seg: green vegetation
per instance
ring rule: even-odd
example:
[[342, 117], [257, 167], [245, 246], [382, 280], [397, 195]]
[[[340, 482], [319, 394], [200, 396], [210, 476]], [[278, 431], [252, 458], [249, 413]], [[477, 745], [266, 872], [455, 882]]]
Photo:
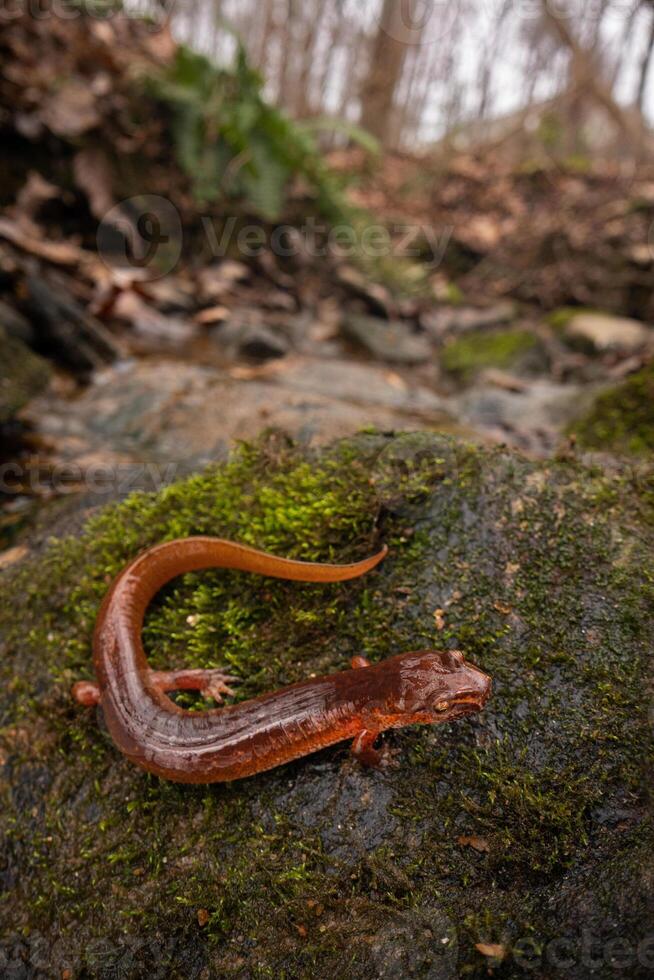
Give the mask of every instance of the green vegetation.
[[331, 170], [313, 134], [328, 128], [339, 130], [374, 156], [379, 149], [373, 137], [356, 125], [323, 118], [302, 122], [294, 121], [263, 99], [263, 79], [249, 64], [244, 49], [239, 45], [233, 69], [219, 68], [204, 56], [181, 45], [171, 66], [159, 75], [143, 80], [148, 91], [168, 109], [171, 115], [171, 134], [178, 163], [190, 181], [197, 201], [238, 204], [246, 212], [273, 224], [291, 216], [289, 192], [300, 184], [313, 200], [309, 206], [303, 204], [303, 213], [318, 213], [339, 233], [337, 237], [346, 254], [371, 278], [399, 295], [429, 294], [429, 270], [424, 264], [394, 254], [389, 234], [388, 249], [379, 254], [379, 235], [375, 239], [373, 251], [363, 244], [379, 226], [369, 214], [349, 203], [345, 188], [346, 178]]
[[[341, 220], [353, 210], [348, 206], [339, 181], [326, 165], [308, 127], [292, 121], [281, 111], [265, 101], [262, 94], [263, 78], [249, 65], [244, 49], [239, 46], [234, 69], [219, 68], [204, 56], [180, 45], [173, 63], [164, 73], [147, 81], [148, 89], [172, 110], [172, 134], [179, 164], [191, 180], [195, 195], [201, 201], [242, 199], [264, 219], [275, 222], [282, 216], [292, 178], [301, 178], [315, 196], [318, 209], [330, 220]], [[357, 130], [353, 128], [350, 138], [357, 138]], [[369, 147], [371, 138], [360, 137]]]
[[[651, 488], [563, 462], [533, 463], [499, 450], [489, 452], [425, 433], [388, 438], [368, 432], [315, 454], [276, 436], [241, 450], [228, 464], [152, 495], [138, 494], [96, 515], [79, 537], [54, 540], [22, 568], [4, 574], [0, 607], [0, 925], [27, 961], [45, 941], [51, 970], [72, 964], [79, 974], [141, 976], [150, 965], [176, 975], [369, 977], [377, 973], [389, 934], [413, 965], [404, 972], [424, 977], [428, 957], [442, 956], [441, 937], [447, 924], [458, 940], [459, 971], [466, 976], [488, 975], [475, 942], [504, 943], [509, 977], [526, 936], [540, 951], [572, 921], [604, 943], [615, 933], [635, 945], [646, 932], [647, 870], [654, 837], [641, 800], [645, 773], [653, 755], [644, 688], [653, 638], [652, 525], [641, 519]], [[298, 585], [222, 571], [195, 573], [170, 584], [152, 606], [145, 630], [151, 664], [228, 665], [241, 676], [240, 699], [310, 675], [344, 667], [360, 651], [376, 660], [401, 650], [457, 646], [494, 677], [494, 697], [479, 718], [437, 728], [410, 728], [386, 736], [399, 751], [399, 768], [383, 773], [362, 771], [340, 746], [245, 781], [206, 787], [184, 787], [151, 778], [125, 762], [105, 736], [97, 714], [70, 703], [69, 684], [91, 672], [90, 641], [94, 619], [110, 578], [142, 547], [193, 532], [227, 536], [298, 558], [347, 561], [372, 552], [383, 538], [391, 548], [384, 565], [364, 579], [332, 586]]]
[[610, 452], [643, 455], [651, 454], [654, 450], [654, 362], [630, 377], [620, 385], [600, 395], [586, 415], [569, 428], [575, 433], [581, 446]]
[[446, 371], [458, 376], [463, 380], [469, 380], [474, 374], [483, 369], [492, 367], [504, 369], [512, 367], [536, 347], [537, 339], [531, 332], [518, 330], [475, 332], [452, 341], [443, 348], [441, 355], [441, 362]]

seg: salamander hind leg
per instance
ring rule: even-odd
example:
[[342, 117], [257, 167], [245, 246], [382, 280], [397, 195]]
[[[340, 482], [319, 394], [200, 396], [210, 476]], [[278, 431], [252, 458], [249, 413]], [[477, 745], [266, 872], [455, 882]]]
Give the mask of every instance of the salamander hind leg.
[[[211, 698], [220, 703], [224, 695], [233, 696], [234, 692], [230, 685], [238, 683], [238, 679], [216, 669], [183, 669], [174, 671], [150, 671], [149, 678], [153, 686], [162, 693], [177, 691], [199, 691], [204, 698]], [[99, 704], [101, 700], [100, 688], [96, 683], [88, 681], [79, 681], [72, 688], [73, 699], [85, 706], [91, 706]]]
[[355, 738], [352, 743], [351, 750], [356, 759], [364, 765], [373, 768], [383, 768], [396, 767], [398, 764], [394, 758], [394, 750], [387, 746], [377, 749], [374, 744], [380, 733], [363, 729]]

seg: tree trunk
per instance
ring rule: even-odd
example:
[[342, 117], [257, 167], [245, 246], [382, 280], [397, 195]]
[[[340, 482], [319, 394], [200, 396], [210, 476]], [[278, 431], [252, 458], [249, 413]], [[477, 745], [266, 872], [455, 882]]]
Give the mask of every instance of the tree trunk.
[[361, 97], [362, 105], [361, 124], [387, 146], [394, 128], [393, 114], [396, 92], [401, 79], [410, 43], [418, 43], [417, 32], [412, 19], [415, 4], [414, 0], [383, 0], [383, 7], [376, 37], [373, 42], [369, 69], [363, 85]]
[[648, 43], [641, 64], [636, 99], [636, 105], [642, 113], [644, 109], [644, 100], [647, 82], [652, 60], [654, 49], [654, 10], [653, 8]]

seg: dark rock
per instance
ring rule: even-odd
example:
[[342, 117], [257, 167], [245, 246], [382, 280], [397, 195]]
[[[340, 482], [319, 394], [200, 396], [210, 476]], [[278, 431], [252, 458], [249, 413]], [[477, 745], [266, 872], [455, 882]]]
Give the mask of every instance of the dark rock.
[[21, 314], [10, 304], [4, 301], [0, 300], [0, 329], [4, 328], [7, 335], [16, 338], [29, 346], [35, 342], [35, 334], [33, 328], [28, 319]]
[[289, 340], [280, 332], [275, 331], [262, 322], [249, 322], [236, 316], [211, 332], [213, 337], [231, 356], [239, 356], [258, 361], [264, 361], [284, 357], [290, 350]]
[[67, 283], [54, 273], [50, 273], [49, 279], [34, 274], [26, 277], [26, 302], [39, 343], [51, 349], [66, 363], [76, 369], [87, 372], [102, 367], [122, 354], [121, 346], [99, 320], [87, 312], [68, 290]]
[[10, 421], [24, 405], [47, 385], [50, 376], [49, 369], [45, 361], [33, 352], [17, 337], [9, 336], [0, 325], [0, 425]]
[[342, 322], [342, 332], [346, 338], [365, 349], [377, 359], [391, 363], [406, 364], [413, 364], [425, 362], [432, 356], [432, 349], [428, 338], [415, 332], [410, 325], [402, 321], [390, 321], [378, 318], [350, 313], [345, 315]]
[[[564, 980], [615, 977], [617, 938], [632, 952], [628, 977], [646, 977], [651, 917], [653, 826], [647, 800], [653, 744], [646, 703], [654, 632], [651, 560], [654, 532], [648, 483], [562, 461], [537, 464], [509, 452], [483, 450], [424, 432], [391, 437], [367, 433], [318, 452], [293, 447], [280, 434], [233, 457], [230, 463], [152, 496], [140, 495], [102, 512], [73, 537], [55, 536], [42, 551], [0, 574], [0, 879], [0, 970], [96, 976], [336, 976], [345, 978], [486, 976], [490, 961], [477, 947], [502, 950], [501, 975], [551, 976], [566, 937]], [[400, 766], [383, 772], [358, 770], [345, 743], [235, 784], [192, 787], [158, 781], [127, 763], [104, 734], [96, 713], [71, 704], [70, 684], [91, 674], [91, 633], [108, 581], [137, 551], [167, 537], [215, 533], [303, 559], [349, 561], [373, 550], [382, 536], [392, 547], [387, 559], [371, 576], [336, 587], [306, 586], [225, 572], [190, 575], [162, 593], [147, 616], [145, 633], [150, 662], [160, 668], [188, 662], [229, 664], [243, 678], [242, 698], [309, 676], [347, 668], [351, 656], [364, 652], [374, 660], [426, 646], [459, 648], [493, 676], [493, 697], [479, 715], [438, 727], [412, 727], [385, 733]], [[482, 853], [460, 843], [461, 835], [483, 838]]]

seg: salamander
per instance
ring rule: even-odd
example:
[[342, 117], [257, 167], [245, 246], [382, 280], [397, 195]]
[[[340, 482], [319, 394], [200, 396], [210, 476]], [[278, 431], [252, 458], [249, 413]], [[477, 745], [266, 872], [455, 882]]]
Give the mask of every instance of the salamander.
[[490, 695], [491, 679], [464, 659], [462, 652], [425, 650], [399, 654], [373, 665], [360, 655], [351, 661], [351, 669], [295, 683], [249, 700], [200, 712], [190, 712], [173, 703], [166, 692], [195, 689], [220, 701], [223, 695], [232, 695], [236, 679], [218, 670], [151, 671], [140, 639], [146, 608], [161, 587], [176, 576], [211, 567], [229, 568], [288, 580], [329, 583], [356, 578], [375, 568], [387, 555], [386, 547], [370, 558], [350, 565], [317, 564], [279, 558], [227, 540], [207, 537], [192, 537], [156, 545], [139, 555], [116, 577], [102, 604], [94, 631], [93, 654], [96, 683], [81, 681], [73, 686], [73, 697], [83, 705], [100, 704], [110, 734], [117, 748], [131, 761], [146, 770], [173, 781], [198, 784], [233, 780], [260, 773], [346, 739], [352, 739], [352, 751], [361, 762], [375, 767], [390, 764], [389, 751], [375, 748], [375, 742], [382, 731], [412, 724], [431, 724], [450, 721], [481, 709]]

